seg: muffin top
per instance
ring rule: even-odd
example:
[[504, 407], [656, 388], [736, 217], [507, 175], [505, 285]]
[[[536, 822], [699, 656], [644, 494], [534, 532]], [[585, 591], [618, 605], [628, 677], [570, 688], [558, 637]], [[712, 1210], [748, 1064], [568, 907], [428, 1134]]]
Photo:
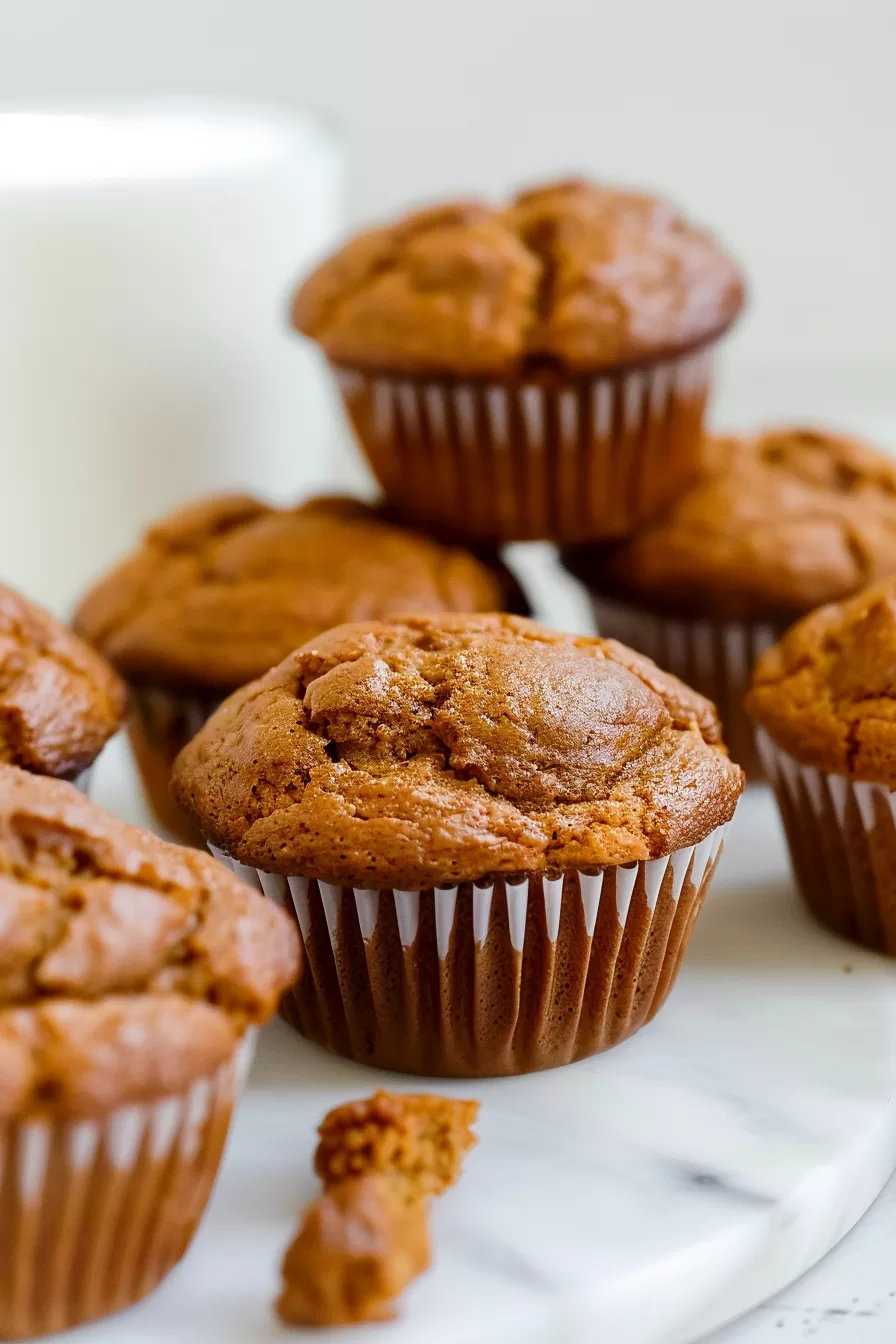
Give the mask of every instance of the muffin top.
[[844, 598], [896, 571], [896, 462], [853, 438], [807, 429], [775, 429], [752, 437], [710, 438], [703, 443], [701, 476], [665, 517], [620, 545], [575, 547], [564, 552], [565, 565], [599, 593], [643, 604], [662, 613], [690, 617], [792, 619], [819, 604]]
[[0, 762], [10, 763], [39, 774], [72, 778], [91, 764], [121, 723], [125, 712], [125, 689], [109, 665], [92, 649], [46, 611], [0, 583]]
[[675, 355], [713, 340], [732, 323], [743, 303], [743, 284], [738, 268], [713, 238], [689, 224], [666, 200], [575, 179], [525, 191], [500, 208], [478, 200], [461, 200], [420, 210], [392, 224], [359, 234], [323, 263], [306, 279], [293, 300], [293, 322], [300, 331], [317, 340], [334, 363], [380, 371], [522, 378], [552, 367], [573, 373], [588, 373]]
[[92, 590], [76, 612], [75, 625], [130, 679], [229, 691], [266, 671], [291, 651], [331, 626], [348, 620], [375, 619], [406, 611], [488, 611], [509, 606], [520, 610], [524, 600], [511, 575], [498, 561], [488, 565], [465, 550], [449, 548], [421, 534], [390, 524], [377, 509], [345, 497], [318, 497], [291, 509], [274, 509], [248, 496], [228, 496], [201, 501], [178, 511], [149, 530], [138, 550]]
[[615, 642], [555, 633], [520, 617], [494, 615], [413, 617], [392, 622], [344, 625], [310, 642], [260, 679], [230, 696], [178, 758], [173, 777], [174, 796], [215, 844], [249, 866], [351, 886], [420, 889], [501, 874], [556, 873], [658, 857], [697, 842], [732, 815], [743, 781], [742, 771], [727, 758], [713, 705], [647, 660]]
[[0, 1119], [22, 1114], [99, 1115], [118, 1105], [177, 1093], [227, 1060], [245, 1026], [266, 1021], [299, 971], [299, 948], [293, 924], [278, 907], [244, 885], [207, 855], [166, 843], [107, 814], [66, 783], [32, 776], [11, 766], [0, 766]]
[[803, 764], [896, 788], [896, 579], [891, 579], [839, 604], [825, 606], [807, 615], [759, 660], [746, 702], [749, 713], [782, 748]]

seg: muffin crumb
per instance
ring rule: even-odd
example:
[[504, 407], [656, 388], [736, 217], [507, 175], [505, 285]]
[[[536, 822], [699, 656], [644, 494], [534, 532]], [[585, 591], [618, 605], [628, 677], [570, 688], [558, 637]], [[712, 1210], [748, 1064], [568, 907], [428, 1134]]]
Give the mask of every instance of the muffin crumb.
[[373, 1172], [331, 1185], [305, 1210], [299, 1232], [287, 1251], [282, 1265], [283, 1289], [276, 1305], [277, 1315], [287, 1324], [310, 1326], [336, 1326], [388, 1320], [395, 1316], [395, 1300], [413, 1279], [428, 1269], [430, 1258], [427, 1199], [407, 1201], [403, 1182], [380, 1173]]
[[428, 1195], [439, 1196], [459, 1178], [464, 1159], [477, 1140], [471, 1128], [478, 1116], [479, 1102], [426, 1094], [393, 1094], [379, 1089], [372, 1097], [335, 1108], [326, 1116], [319, 1129], [320, 1139], [315, 1157], [315, 1170], [326, 1185], [374, 1172], [403, 1181], [408, 1199], [419, 1199]]
[[370, 1097], [335, 1107], [321, 1122], [314, 1167], [324, 1184], [324, 1192], [306, 1208], [297, 1234], [282, 1263], [283, 1288], [275, 1309], [286, 1324], [325, 1326], [388, 1320], [395, 1315], [395, 1298], [431, 1263], [428, 1212], [432, 1196], [439, 1196], [459, 1178], [463, 1160], [477, 1141], [470, 1128], [478, 1116], [479, 1102], [428, 1094], [392, 1094], [381, 1089]]

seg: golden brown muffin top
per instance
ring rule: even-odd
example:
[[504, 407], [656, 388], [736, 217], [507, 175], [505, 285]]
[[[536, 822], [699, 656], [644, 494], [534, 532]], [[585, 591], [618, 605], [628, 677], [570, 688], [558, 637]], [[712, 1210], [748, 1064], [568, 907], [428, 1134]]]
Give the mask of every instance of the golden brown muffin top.
[[299, 971], [299, 948], [292, 921], [207, 855], [168, 844], [107, 814], [66, 783], [32, 776], [11, 766], [0, 766], [0, 1119], [22, 1114], [99, 1115], [118, 1105], [179, 1092], [226, 1061], [246, 1026], [266, 1021]]
[[260, 869], [362, 888], [422, 889], [500, 874], [557, 873], [658, 857], [699, 841], [732, 815], [744, 775], [721, 748], [718, 718], [711, 703], [621, 644], [556, 633], [520, 617], [495, 615], [415, 617], [390, 622], [346, 625], [328, 632], [225, 701], [174, 763], [173, 794], [205, 835], [230, 855]]
[[701, 476], [664, 518], [620, 545], [572, 547], [563, 554], [566, 565], [600, 594], [622, 598], [667, 614], [724, 619], [793, 618], [821, 603], [841, 599], [896, 571], [896, 462], [851, 437], [803, 428], [783, 428], [748, 437], [713, 438], [704, 441]]
[[478, 200], [453, 201], [414, 212], [394, 223], [358, 234], [313, 272], [296, 294], [292, 310], [295, 327], [321, 344], [329, 359], [338, 364], [382, 371], [518, 378], [551, 366], [583, 374], [675, 355], [713, 340], [731, 324], [743, 304], [743, 283], [738, 268], [712, 237], [688, 224], [671, 204], [660, 199], [580, 179], [530, 189], [500, 208]]
[[247, 496], [224, 496], [190, 504], [149, 529], [137, 550], [88, 594], [75, 616], [76, 627], [129, 679], [229, 691], [262, 674], [300, 645], [332, 626], [350, 620], [376, 620], [398, 612], [483, 611], [520, 606], [524, 599], [509, 572], [497, 560], [488, 565], [466, 550], [452, 548], [387, 521], [380, 511], [350, 497], [317, 497], [291, 509], [275, 509]]
[[40, 774], [71, 778], [90, 765], [121, 724], [125, 709], [125, 688], [104, 659], [46, 611], [0, 583], [0, 760]]
[[839, 604], [824, 606], [804, 618], [760, 658], [746, 703], [749, 713], [783, 749], [794, 756], [800, 763], [860, 780], [875, 781], [896, 789], [896, 579], [891, 579]]

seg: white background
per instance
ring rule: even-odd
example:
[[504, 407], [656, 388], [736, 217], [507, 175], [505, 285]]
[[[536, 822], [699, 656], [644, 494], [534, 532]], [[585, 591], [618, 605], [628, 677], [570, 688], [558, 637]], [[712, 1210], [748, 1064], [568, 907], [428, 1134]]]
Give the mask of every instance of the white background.
[[3, 0], [0, 4], [0, 99], [164, 92], [249, 95], [311, 104], [342, 123], [350, 159], [348, 215], [354, 221], [442, 191], [498, 191], [518, 181], [581, 170], [665, 189], [725, 236], [750, 273], [753, 295], [750, 313], [730, 346], [733, 386], [749, 390], [790, 370], [801, 380], [884, 386], [896, 357], [896, 176], [894, 172], [896, 4], [887, 0], [452, 0], [151, 0]]
[[[726, 238], [749, 272], [750, 313], [728, 345], [718, 416], [729, 422], [798, 415], [855, 426], [896, 446], [896, 171], [895, 0], [409, 0], [0, 0], [0, 101], [165, 93], [253, 96], [314, 106], [341, 124], [348, 155], [348, 220], [353, 223], [445, 191], [498, 192], [519, 181], [582, 170], [667, 191]], [[859, 1343], [893, 1339], [896, 1281], [891, 1271], [894, 1196], [822, 1268], [728, 1337], [742, 1344], [813, 1337]]]

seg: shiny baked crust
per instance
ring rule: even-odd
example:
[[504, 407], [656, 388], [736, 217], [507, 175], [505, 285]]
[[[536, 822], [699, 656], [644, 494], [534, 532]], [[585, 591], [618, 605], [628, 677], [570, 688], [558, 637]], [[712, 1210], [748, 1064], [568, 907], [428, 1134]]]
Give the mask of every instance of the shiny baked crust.
[[104, 745], [120, 726], [125, 712], [125, 688], [104, 659], [46, 611], [8, 587], [0, 583], [0, 762], [13, 764], [36, 773], [71, 778], [92, 763]]
[[732, 815], [744, 782], [741, 770], [726, 757], [713, 705], [641, 656], [613, 642], [559, 634], [520, 617], [494, 615], [415, 617], [390, 622], [341, 626], [310, 642], [265, 676], [227, 699], [174, 763], [173, 794], [204, 834], [227, 853], [252, 867], [352, 886], [419, 889], [477, 879], [491, 874], [556, 873], [655, 858], [699, 841]]
[[732, 323], [743, 303], [743, 282], [738, 268], [712, 237], [690, 225], [667, 201], [586, 181], [553, 183], [518, 195], [502, 208], [479, 201], [449, 201], [356, 236], [315, 270], [295, 295], [292, 317], [297, 328], [320, 343], [330, 360], [341, 365], [381, 371], [518, 378], [551, 367], [574, 373], [588, 373], [670, 357], [714, 340]]
[[292, 509], [274, 509], [248, 496], [224, 496], [189, 505], [151, 528], [136, 551], [88, 593], [75, 616], [75, 626], [130, 679], [229, 692], [263, 673], [297, 647], [332, 626], [350, 620], [383, 618], [400, 611], [481, 611], [523, 607], [519, 587], [496, 557], [492, 563], [387, 521], [380, 511], [348, 497], [318, 497]]
[[293, 922], [208, 855], [171, 845], [102, 811], [69, 784], [38, 777], [6, 765], [0, 767], [0, 1118], [24, 1114], [99, 1115], [116, 1106], [178, 1092], [224, 1063], [246, 1027], [266, 1021], [299, 971], [299, 947]]
[[796, 427], [770, 430], [754, 436], [706, 439], [699, 479], [660, 520], [619, 545], [569, 548], [563, 562], [594, 591], [666, 614], [723, 619], [795, 618], [821, 603], [840, 600], [896, 571], [896, 464], [890, 457], [849, 436]]
[[749, 713], [783, 749], [803, 764], [861, 780], [876, 781], [896, 789], [896, 579], [891, 579], [839, 604], [823, 606], [800, 621], [758, 663], [746, 704]]

